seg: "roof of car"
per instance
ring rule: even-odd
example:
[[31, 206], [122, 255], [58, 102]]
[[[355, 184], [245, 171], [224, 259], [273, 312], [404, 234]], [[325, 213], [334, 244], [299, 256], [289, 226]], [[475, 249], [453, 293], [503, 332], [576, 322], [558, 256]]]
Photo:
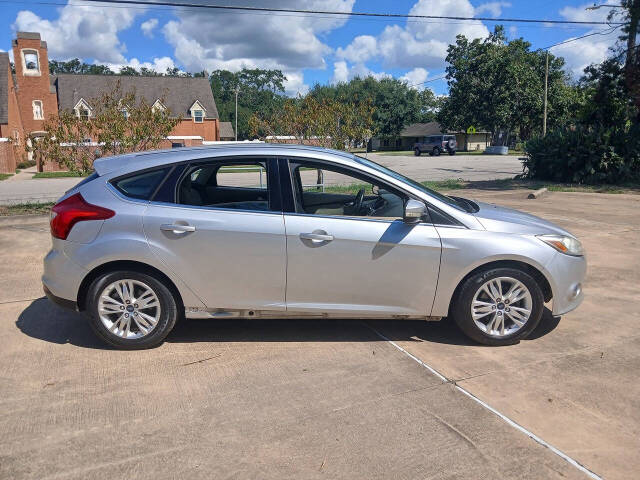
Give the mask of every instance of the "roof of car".
[[94, 168], [99, 175], [104, 175], [109, 173], [121, 171], [124, 173], [183, 161], [203, 159], [210, 156], [239, 155], [294, 155], [299, 156], [312, 153], [316, 156], [338, 156], [346, 160], [358, 161], [356, 156], [347, 152], [318, 147], [293, 144], [273, 144], [253, 142], [243, 142], [235, 144], [229, 144], [211, 145], [139, 152], [130, 153], [116, 156], [98, 158], [94, 163]]

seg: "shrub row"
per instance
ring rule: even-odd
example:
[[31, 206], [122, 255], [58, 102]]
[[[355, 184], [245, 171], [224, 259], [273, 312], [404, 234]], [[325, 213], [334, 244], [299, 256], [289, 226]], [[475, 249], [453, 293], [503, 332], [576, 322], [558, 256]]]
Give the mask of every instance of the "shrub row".
[[640, 181], [640, 126], [636, 125], [625, 129], [612, 129], [579, 126], [568, 129], [550, 131], [545, 137], [536, 137], [526, 143], [524, 147], [526, 157], [523, 161], [525, 177], [538, 180], [586, 184], [608, 183], [615, 184]]

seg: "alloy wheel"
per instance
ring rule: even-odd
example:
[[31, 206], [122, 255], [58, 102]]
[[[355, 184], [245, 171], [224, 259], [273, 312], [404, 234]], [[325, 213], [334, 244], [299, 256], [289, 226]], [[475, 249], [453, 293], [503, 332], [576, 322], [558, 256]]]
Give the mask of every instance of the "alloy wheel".
[[503, 337], [511, 335], [524, 327], [531, 315], [533, 304], [531, 293], [527, 287], [520, 281], [510, 277], [498, 277], [487, 281], [476, 291], [471, 304], [471, 315], [477, 327], [486, 334], [496, 337]]
[[122, 279], [109, 284], [101, 293], [98, 304], [98, 314], [104, 326], [112, 333], [124, 339], [134, 339], [144, 337], [154, 330], [160, 318], [161, 311], [160, 302], [155, 292], [146, 284], [138, 280], [130, 279]]

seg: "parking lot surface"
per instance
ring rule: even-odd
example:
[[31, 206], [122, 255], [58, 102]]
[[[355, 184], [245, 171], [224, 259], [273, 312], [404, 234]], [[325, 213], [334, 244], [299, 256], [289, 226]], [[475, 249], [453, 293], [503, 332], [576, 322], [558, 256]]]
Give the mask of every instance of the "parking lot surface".
[[[123, 352], [103, 347], [80, 315], [60, 309], [41, 297], [41, 262], [50, 242], [46, 219], [0, 224], [0, 366], [0, 478], [377, 478], [588, 478], [585, 474], [455, 388], [457, 384], [604, 478], [633, 478], [640, 467], [640, 387], [636, 379], [640, 363], [640, 337], [637, 333], [640, 274], [640, 196], [624, 195], [553, 193], [539, 200], [525, 200], [526, 191], [468, 192], [464, 195], [522, 209], [552, 220], [580, 236], [588, 252], [589, 268], [583, 306], [558, 320], [548, 312], [531, 339], [501, 349], [472, 345], [448, 323], [407, 321], [235, 320], [186, 321], [178, 325], [163, 346], [149, 351]], [[380, 333], [446, 377], [445, 382], [376, 333]]]
[[[431, 157], [427, 155], [419, 157], [409, 156], [382, 155], [370, 153], [368, 158], [408, 176], [419, 179], [440, 180], [452, 178], [460, 178], [466, 180], [489, 180], [511, 178], [515, 175], [522, 173], [522, 165], [518, 157], [512, 156], [477, 155], [464, 155]], [[75, 177], [67, 178], [33, 179], [19, 179], [0, 182], [0, 205], [8, 205], [24, 203], [34, 203], [53, 202], [63, 195], [65, 191], [76, 185], [82, 179]], [[258, 174], [234, 174], [237, 178], [237, 185], [246, 184], [246, 176], [257, 182]], [[332, 184], [330, 177], [326, 184]]]

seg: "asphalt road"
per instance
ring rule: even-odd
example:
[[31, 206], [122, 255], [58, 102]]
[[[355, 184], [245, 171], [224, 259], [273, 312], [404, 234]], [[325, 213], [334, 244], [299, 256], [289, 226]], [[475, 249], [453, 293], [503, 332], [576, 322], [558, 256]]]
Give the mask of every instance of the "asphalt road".
[[[373, 154], [368, 154], [369, 158], [401, 173], [421, 181], [428, 180], [460, 179], [469, 180], [489, 180], [505, 178], [510, 178], [522, 172], [522, 164], [516, 156], [465, 155], [431, 157], [424, 155], [420, 157], [408, 156], [396, 156]], [[23, 203], [52, 202], [56, 200], [80, 181], [80, 178], [70, 178], [38, 179], [21, 179], [0, 181], [0, 205], [7, 205]], [[233, 174], [239, 176], [252, 174]], [[244, 180], [240, 179], [238, 183], [242, 184]]]
[[[584, 473], [458, 390], [455, 383], [597, 474], [609, 479], [635, 478], [640, 467], [640, 387], [636, 378], [640, 365], [640, 338], [637, 333], [640, 297], [640, 196], [567, 193], [552, 193], [538, 200], [525, 200], [526, 191], [471, 192], [467, 195], [539, 214], [575, 232], [583, 241], [588, 253], [589, 267], [583, 306], [559, 319], [547, 314], [530, 339], [509, 347], [491, 348], [472, 345], [448, 323], [408, 321], [253, 320], [187, 321], [179, 324], [163, 346], [149, 351], [121, 352], [103, 347], [80, 315], [57, 308], [41, 297], [41, 260], [50, 243], [46, 219], [0, 221], [0, 479], [336, 478], [405, 479], [588, 478]], [[441, 379], [415, 360], [424, 361], [447, 378]], [[411, 359], [377, 332], [416, 357]]]

